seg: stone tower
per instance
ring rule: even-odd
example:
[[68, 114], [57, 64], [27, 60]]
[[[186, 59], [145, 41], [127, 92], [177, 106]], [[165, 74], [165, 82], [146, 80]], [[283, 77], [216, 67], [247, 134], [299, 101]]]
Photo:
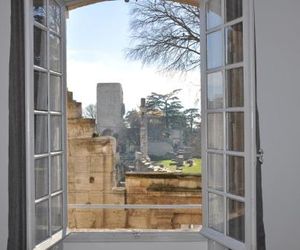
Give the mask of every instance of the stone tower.
[[97, 88], [97, 132], [101, 134], [108, 135], [112, 135], [115, 133], [119, 133], [123, 123], [124, 108], [123, 99], [123, 92], [122, 87], [120, 83], [98, 83]]

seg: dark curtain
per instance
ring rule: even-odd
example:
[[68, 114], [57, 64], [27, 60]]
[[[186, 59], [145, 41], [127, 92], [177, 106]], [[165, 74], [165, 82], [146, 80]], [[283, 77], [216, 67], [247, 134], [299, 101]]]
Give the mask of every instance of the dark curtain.
[[24, 9], [23, 0], [11, 0], [11, 39], [10, 58], [9, 81], [9, 233], [7, 247], [8, 250], [25, 250], [27, 245], [26, 238], [26, 160], [25, 127], [25, 66], [24, 43]]
[[[263, 206], [262, 185], [262, 175], [261, 170], [262, 166], [262, 162], [257, 158], [256, 171], [256, 210], [257, 216], [256, 220], [257, 228], [256, 232], [257, 240], [257, 250], [266, 250], [265, 233], [263, 217]], [[255, 96], [256, 104], [255, 102], [256, 114], [256, 150], [258, 154], [261, 148], [260, 141], [260, 132], [259, 111], [257, 101], [258, 97], [257, 92], [258, 85], [257, 87], [257, 65], [255, 60]], [[255, 57], [256, 59], [256, 37], [255, 22], [254, 24], [254, 29]], [[255, 7], [253, 6], [254, 8], [253, 12], [254, 14], [255, 12]], [[254, 22], [256, 21], [255, 17], [255, 13], [254, 15]]]

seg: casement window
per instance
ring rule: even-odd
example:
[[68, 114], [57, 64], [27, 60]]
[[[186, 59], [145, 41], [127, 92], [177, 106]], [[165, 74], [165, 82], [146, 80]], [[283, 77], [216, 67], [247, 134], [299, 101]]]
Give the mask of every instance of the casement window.
[[65, 80], [64, 53], [65, 33], [64, 7], [63, 2], [56, 0], [26, 0], [28, 13], [26, 29], [26, 40], [28, 49], [26, 78], [27, 105], [26, 109], [27, 113], [27, 130], [30, 134], [27, 139], [27, 168], [28, 218], [28, 249], [45, 249], [56, 241], [62, 238], [65, 231], [65, 221], [66, 213], [64, 206], [66, 197], [65, 182], [65, 167], [66, 162], [65, 158]]
[[[252, 18], [251, 1], [243, 0], [210, 0], [201, 2], [202, 19], [201, 26], [201, 40], [202, 111], [203, 143], [202, 147], [203, 181], [203, 225], [202, 234], [209, 238], [209, 249], [255, 249], [255, 219], [255, 177], [254, 102], [254, 81], [252, 38]], [[59, 0], [25, 0], [26, 24], [26, 56], [27, 168], [27, 185], [28, 249], [45, 249], [61, 239], [66, 233], [67, 222], [66, 181], [66, 110], [65, 99], [66, 93], [65, 70], [65, 4]]]
[[255, 172], [254, 109], [253, 57], [251, 30], [251, 1], [235, 0], [208, 0], [201, 3], [202, 14], [201, 25], [201, 47], [202, 106], [204, 130], [202, 158], [204, 169], [203, 175], [204, 217], [202, 234], [230, 249], [255, 249], [255, 189], [254, 180]]

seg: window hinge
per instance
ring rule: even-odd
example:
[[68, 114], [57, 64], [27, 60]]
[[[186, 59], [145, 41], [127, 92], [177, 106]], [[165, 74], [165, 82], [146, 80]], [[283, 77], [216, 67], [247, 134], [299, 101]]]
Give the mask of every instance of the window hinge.
[[257, 158], [260, 163], [263, 164], [264, 160], [264, 153], [263, 149], [259, 149], [257, 154]]

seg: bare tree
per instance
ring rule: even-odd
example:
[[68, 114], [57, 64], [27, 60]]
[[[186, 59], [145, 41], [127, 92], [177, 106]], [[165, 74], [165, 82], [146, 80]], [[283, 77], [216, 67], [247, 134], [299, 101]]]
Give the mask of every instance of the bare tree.
[[89, 105], [85, 108], [83, 116], [86, 118], [95, 119], [96, 119], [96, 106], [95, 104], [91, 104]]
[[133, 46], [127, 50], [127, 58], [135, 60], [141, 60], [143, 64], [156, 64], [160, 70], [167, 71], [176, 71], [185, 72], [199, 67], [200, 63], [200, 12], [199, 8], [194, 6], [172, 2], [173, 1], [159, 0], [155, 1], [151, 0], [146, 0], [135, 3], [131, 11], [131, 20], [130, 27]]

